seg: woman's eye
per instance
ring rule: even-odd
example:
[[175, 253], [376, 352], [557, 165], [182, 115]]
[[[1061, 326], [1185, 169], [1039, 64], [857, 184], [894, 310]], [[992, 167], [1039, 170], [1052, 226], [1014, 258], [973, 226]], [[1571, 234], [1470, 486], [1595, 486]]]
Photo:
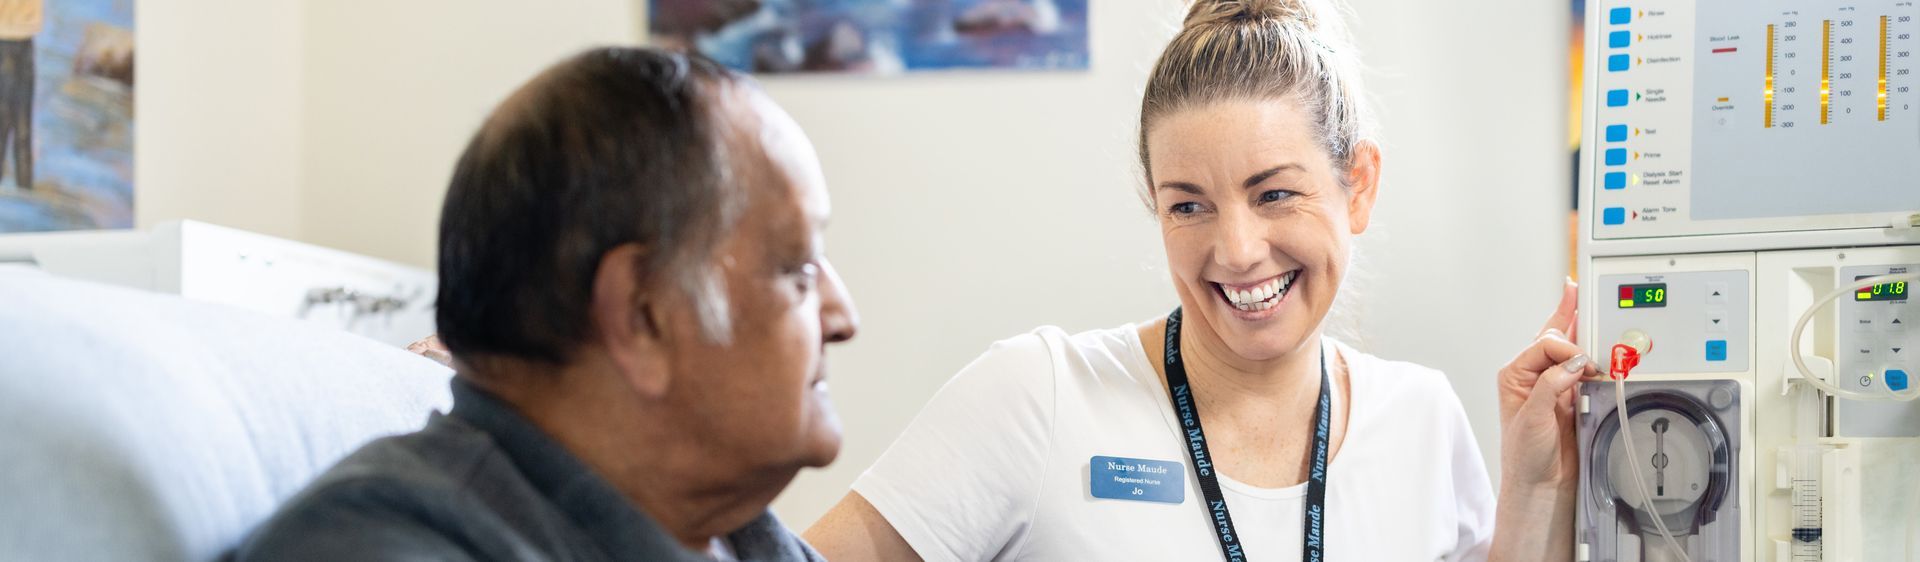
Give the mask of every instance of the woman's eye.
[[1260, 203], [1266, 203], [1277, 202], [1292, 196], [1293, 192], [1282, 190], [1271, 190], [1262, 193], [1259, 198]]
[[1169, 207], [1169, 211], [1173, 214], [1178, 215], [1189, 215], [1199, 211], [1199, 205], [1194, 202], [1182, 202], [1174, 204]]

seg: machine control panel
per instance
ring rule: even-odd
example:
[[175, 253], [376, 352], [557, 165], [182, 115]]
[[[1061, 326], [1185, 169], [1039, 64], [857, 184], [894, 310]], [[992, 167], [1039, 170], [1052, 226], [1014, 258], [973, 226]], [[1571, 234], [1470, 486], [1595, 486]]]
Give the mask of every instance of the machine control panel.
[[[1920, 319], [1920, 300], [1906, 297], [1912, 289], [1909, 283], [1888, 283], [1865, 288], [1836, 304], [1836, 320], [1840, 329], [1836, 331], [1839, 379], [1836, 384], [1868, 392], [1900, 391], [1913, 384], [1913, 368], [1920, 363], [1913, 360], [1920, 352], [1920, 329], [1911, 329], [1911, 324]], [[1839, 270], [1840, 281], [1847, 282], [1878, 276], [1920, 270], [1920, 265], [1844, 267]]]
[[1748, 272], [1741, 270], [1722, 271], [1600, 275], [1597, 290], [1610, 298], [1600, 299], [1596, 315], [1599, 337], [1611, 338], [1633, 328], [1645, 332], [1653, 341], [1653, 348], [1641, 361], [1634, 373], [1726, 373], [1747, 371], [1750, 352], [1749, 289]]
[[[1920, 363], [1913, 358], [1920, 353], [1920, 330], [1912, 329], [1911, 324], [1920, 318], [1920, 299], [1909, 298], [1914, 288], [1911, 283], [1892, 282], [1863, 288], [1835, 304], [1835, 346], [1837, 377], [1833, 382], [1845, 388], [1875, 394], [1908, 390], [1920, 382], [1915, 376]], [[1920, 437], [1920, 402], [1849, 402], [1835, 405], [1835, 432], [1840, 436], [1889, 438]], [[1838, 282], [1848, 282], [1885, 275], [1920, 271], [1920, 264], [1854, 266], [1838, 268]]]
[[1911, 187], [1920, 173], [1920, 158], [1886, 158], [1886, 154], [1920, 154], [1920, 10], [1913, 0], [1697, 0], [1693, 1], [1607, 0], [1600, 5], [1591, 96], [1594, 101], [1586, 150], [1592, 152], [1591, 200], [1593, 238], [1600, 239], [1886, 227], [1896, 214], [1920, 211], [1920, 191]]

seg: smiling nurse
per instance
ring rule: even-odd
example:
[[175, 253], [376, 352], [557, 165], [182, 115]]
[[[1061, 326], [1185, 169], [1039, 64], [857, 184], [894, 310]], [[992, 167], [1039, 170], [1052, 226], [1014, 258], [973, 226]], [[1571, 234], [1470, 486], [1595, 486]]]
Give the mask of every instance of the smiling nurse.
[[1199, 0], [1153, 69], [1141, 107], [1139, 153], [1181, 307], [1160, 320], [1071, 335], [1051, 327], [999, 342], [952, 379], [834, 509], [806, 533], [809, 541], [832, 560], [1247, 560], [1546, 560], [1570, 557], [1572, 445], [1570, 387], [1593, 370], [1566, 333], [1573, 316], [1570, 284], [1543, 334], [1500, 373], [1505, 479], [1497, 502], [1462, 407], [1444, 375], [1428, 368], [1371, 357], [1321, 333], [1346, 274], [1354, 236], [1365, 232], [1378, 193], [1382, 152], [1370, 136], [1358, 65], [1336, 10], [1308, 0]]

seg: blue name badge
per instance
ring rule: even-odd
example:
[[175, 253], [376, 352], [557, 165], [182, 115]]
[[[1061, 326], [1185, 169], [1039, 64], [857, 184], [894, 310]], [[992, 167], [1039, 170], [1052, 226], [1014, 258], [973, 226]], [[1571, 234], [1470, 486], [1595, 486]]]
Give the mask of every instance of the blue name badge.
[[1090, 461], [1090, 480], [1091, 494], [1097, 498], [1178, 504], [1183, 502], [1186, 482], [1184, 475], [1185, 465], [1176, 462], [1104, 456], [1093, 456]]

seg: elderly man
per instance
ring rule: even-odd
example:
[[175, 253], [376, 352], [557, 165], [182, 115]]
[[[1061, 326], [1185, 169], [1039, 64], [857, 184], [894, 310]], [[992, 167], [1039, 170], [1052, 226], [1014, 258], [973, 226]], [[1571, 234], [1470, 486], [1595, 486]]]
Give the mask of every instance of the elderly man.
[[803, 467], [827, 465], [837, 454], [841, 435], [825, 391], [824, 346], [853, 338], [857, 323], [850, 299], [824, 256], [822, 236], [829, 205], [816, 157], [797, 125], [748, 80], [698, 57], [644, 49], [599, 49], [573, 57], [545, 72], [502, 103], [471, 141], [457, 166], [442, 212], [438, 328], [454, 359], [453, 408], [416, 433], [375, 441], [342, 461], [293, 499], [238, 549], [239, 559], [816, 560], [820, 557], [772, 517], [766, 507]]

